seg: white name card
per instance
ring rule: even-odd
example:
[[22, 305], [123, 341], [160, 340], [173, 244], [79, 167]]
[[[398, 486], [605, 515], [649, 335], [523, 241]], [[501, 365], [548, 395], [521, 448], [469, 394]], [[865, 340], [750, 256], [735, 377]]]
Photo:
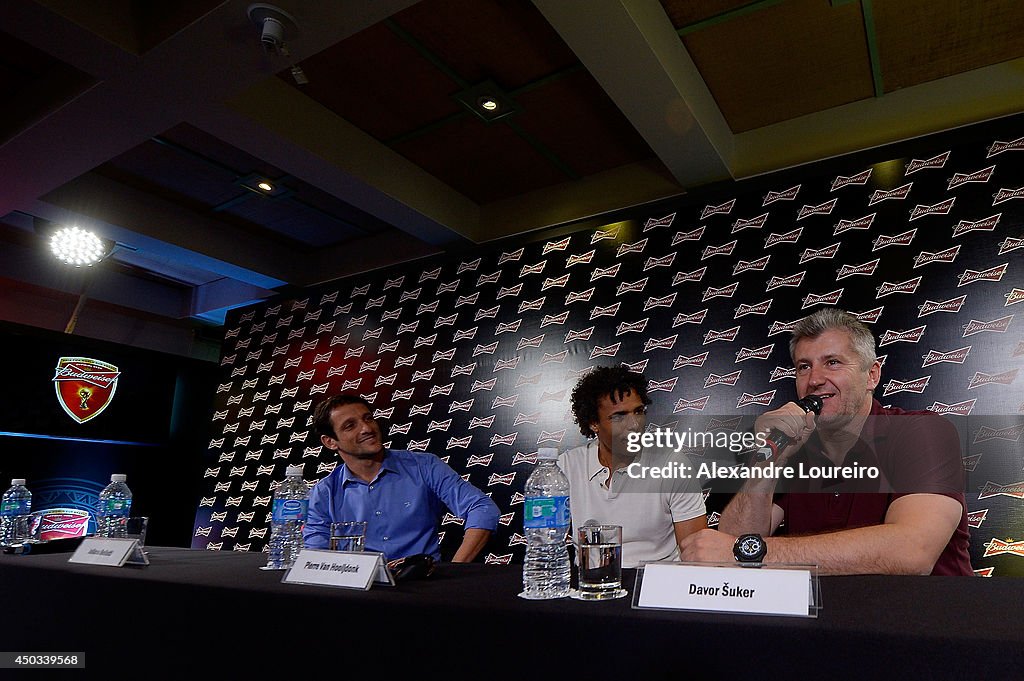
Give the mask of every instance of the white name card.
[[299, 552], [293, 565], [284, 575], [281, 582], [355, 589], [368, 590], [374, 581], [395, 584], [383, 560], [383, 554], [376, 552], [347, 552], [304, 549]]
[[137, 539], [87, 537], [81, 543], [67, 562], [76, 563], [120, 567], [124, 565], [126, 561], [137, 549]]
[[636, 607], [649, 608], [801, 616], [816, 616], [817, 609], [812, 602], [813, 586], [811, 568], [796, 569], [754, 568], [735, 566], [713, 566], [671, 563], [651, 563], [644, 566]]

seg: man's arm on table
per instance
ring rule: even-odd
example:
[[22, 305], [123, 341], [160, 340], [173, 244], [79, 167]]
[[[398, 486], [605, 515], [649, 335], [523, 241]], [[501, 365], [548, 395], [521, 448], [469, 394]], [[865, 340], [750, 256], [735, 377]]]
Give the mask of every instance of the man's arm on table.
[[465, 530], [463, 541], [452, 559], [452, 563], [472, 562], [487, 543], [491, 535], [491, 531], [486, 529], [478, 528], [469, 528]]
[[471, 562], [485, 546], [498, 523], [499, 511], [493, 500], [474, 486], [465, 481], [446, 464], [434, 457], [428, 473], [428, 481], [438, 498], [457, 516], [465, 519], [465, 531], [462, 543], [452, 558], [452, 562]]

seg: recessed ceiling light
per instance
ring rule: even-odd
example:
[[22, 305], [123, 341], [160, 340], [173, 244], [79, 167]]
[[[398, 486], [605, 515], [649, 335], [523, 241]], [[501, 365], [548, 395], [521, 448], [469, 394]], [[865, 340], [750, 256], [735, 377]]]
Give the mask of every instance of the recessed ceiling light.
[[489, 124], [515, 114], [522, 110], [518, 103], [507, 94], [493, 81], [487, 80], [452, 95], [457, 101], [482, 120]]
[[94, 265], [100, 261], [109, 254], [112, 248], [111, 242], [103, 240], [91, 231], [81, 229], [77, 226], [58, 228], [50, 237], [50, 248], [55, 257], [68, 264], [77, 267]]
[[280, 177], [275, 179], [262, 174], [254, 173], [236, 179], [234, 183], [264, 197], [273, 198], [282, 198], [293, 193], [283, 183], [284, 177]]
[[497, 101], [492, 98], [484, 96], [486, 97], [481, 97], [478, 101], [479, 105], [484, 109], [488, 111], [493, 111], [497, 110], [499, 106]]
[[262, 191], [270, 192], [274, 189], [273, 185], [268, 182], [259, 182], [257, 185], [259, 189], [264, 190]]

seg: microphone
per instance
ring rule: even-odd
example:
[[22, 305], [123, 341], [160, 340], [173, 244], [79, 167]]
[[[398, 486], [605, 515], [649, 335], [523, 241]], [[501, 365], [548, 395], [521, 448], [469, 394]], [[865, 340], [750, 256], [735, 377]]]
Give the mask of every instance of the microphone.
[[[766, 444], [755, 452], [754, 461], [767, 461], [776, 456], [788, 446], [793, 440], [787, 435], [773, 427], [766, 439]], [[820, 414], [823, 404], [822, 399], [816, 395], [809, 395], [795, 402], [805, 413], [813, 411], [816, 415]]]

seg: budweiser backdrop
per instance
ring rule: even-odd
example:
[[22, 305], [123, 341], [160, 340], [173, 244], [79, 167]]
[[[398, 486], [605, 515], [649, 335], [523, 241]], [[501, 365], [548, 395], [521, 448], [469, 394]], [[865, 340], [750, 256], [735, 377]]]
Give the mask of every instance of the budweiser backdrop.
[[[541, 445], [568, 449], [584, 442], [569, 413], [569, 394], [579, 375], [597, 364], [625, 363], [651, 380], [652, 415], [725, 419], [775, 408], [795, 397], [787, 332], [798, 319], [826, 304], [853, 311], [874, 330], [884, 366], [877, 397], [882, 403], [949, 414], [963, 433], [974, 567], [984, 576], [1024, 573], [1024, 476], [1021, 453], [1024, 404], [1024, 232], [1024, 120], [1015, 118], [741, 183], [626, 213], [620, 220], [539, 241], [515, 244], [354, 278], [235, 313], [228, 321], [193, 546], [217, 550], [263, 550], [268, 539], [271, 492], [289, 464], [300, 463], [310, 484], [329, 474], [338, 463], [311, 431], [311, 412], [317, 401], [339, 391], [356, 391], [372, 403], [389, 446], [432, 452], [493, 498], [504, 515], [484, 557], [488, 564], [522, 561], [522, 489]], [[448, 515], [442, 521], [442, 554], [450, 558], [461, 539], [461, 519]]]

